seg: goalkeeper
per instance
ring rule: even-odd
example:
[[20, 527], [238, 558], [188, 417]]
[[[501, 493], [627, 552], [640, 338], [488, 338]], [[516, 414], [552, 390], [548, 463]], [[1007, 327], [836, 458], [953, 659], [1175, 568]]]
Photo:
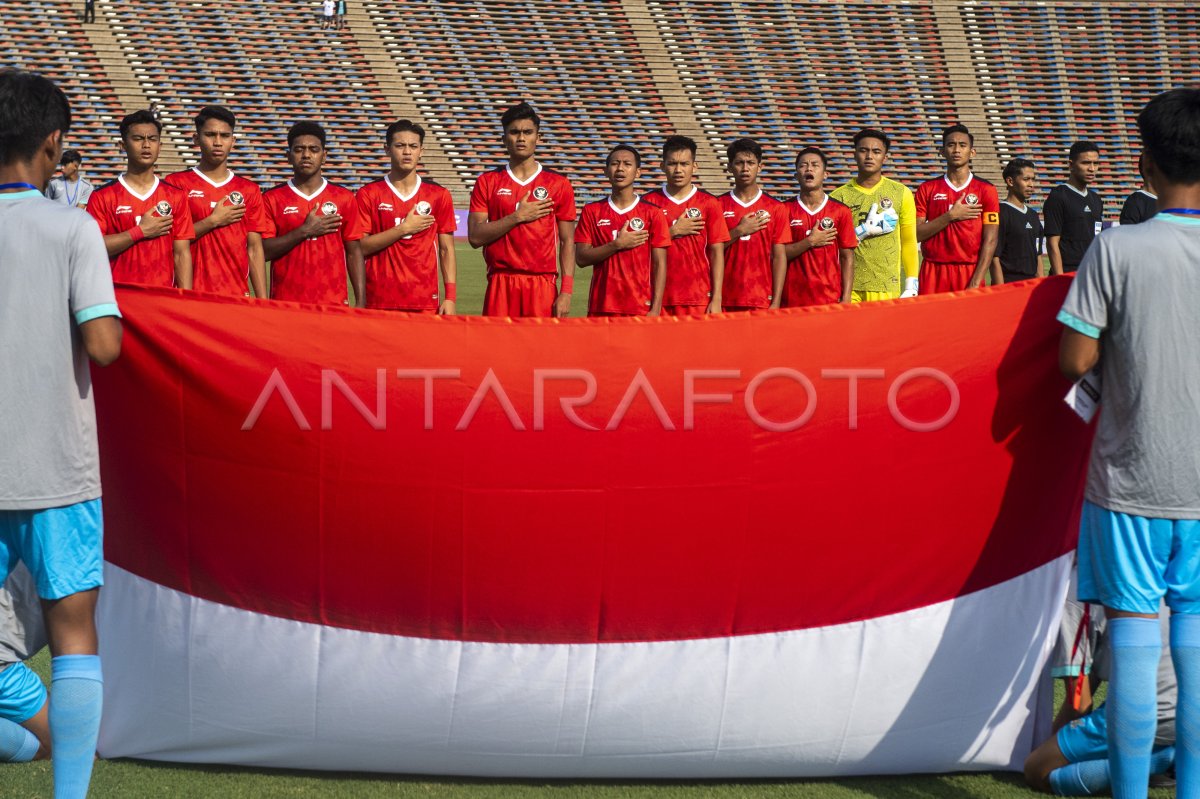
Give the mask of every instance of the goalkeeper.
[[883, 176], [883, 167], [887, 159], [890, 142], [886, 134], [879, 130], [864, 129], [854, 136], [854, 155], [858, 171], [856, 178], [832, 192], [831, 196], [851, 209], [859, 242], [855, 250], [854, 284], [851, 297], [853, 302], [859, 302], [917, 296], [918, 268], [915, 203], [912, 192], [900, 183]]

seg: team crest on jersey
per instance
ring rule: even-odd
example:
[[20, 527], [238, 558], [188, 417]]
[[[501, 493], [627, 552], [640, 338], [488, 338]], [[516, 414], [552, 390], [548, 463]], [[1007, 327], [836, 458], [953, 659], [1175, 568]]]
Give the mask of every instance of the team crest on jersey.
[[880, 202], [880, 208], [884, 210], [890, 209], [893, 205], [892, 199], [888, 197], [883, 197]]
[[326, 216], [336, 215], [338, 210], [336, 204], [331, 201], [325, 201], [321, 206], [322, 213]]
[[430, 214], [432, 209], [430, 204], [426, 201], [420, 201], [413, 207], [418, 215], [426, 216]]
[[538, 186], [533, 190], [532, 195], [535, 200], [540, 201], [546, 200], [549, 196], [548, 190], [542, 186]]
[[700, 208], [690, 207], [685, 210], [686, 216], [690, 219], [698, 219], [701, 217], [701, 213]]
[[966, 195], [965, 200], [967, 204], [972, 205], [978, 204], [980, 198], [974, 193], [970, 193]]
[[233, 191], [228, 196], [229, 202], [233, 205], [240, 205], [244, 204], [244, 197], [242, 193], [237, 191]]
[[171, 216], [172, 211], [172, 206], [167, 200], [159, 200], [156, 204], [154, 209], [157, 215], [161, 217]]
[[821, 219], [818, 224], [819, 229], [824, 230], [829, 230], [833, 229], [834, 225], [834, 220], [828, 216]]
[[639, 217], [634, 217], [629, 220], [629, 228], [633, 231], [642, 231], [645, 227], [645, 221]]

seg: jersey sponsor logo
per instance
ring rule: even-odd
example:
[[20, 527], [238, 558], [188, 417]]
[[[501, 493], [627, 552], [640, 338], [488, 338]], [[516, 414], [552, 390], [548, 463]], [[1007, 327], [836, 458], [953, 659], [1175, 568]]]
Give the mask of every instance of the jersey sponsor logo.
[[686, 208], [685, 214], [688, 218], [693, 219], [701, 219], [701, 209], [693, 207]]
[[377, 207], [377, 210], [393, 211], [394, 209], [391, 203], [384, 202], [380, 202]]
[[336, 204], [331, 201], [325, 201], [321, 206], [322, 213], [326, 216], [336, 215], [338, 210]]
[[154, 210], [156, 214], [161, 217], [171, 216], [172, 211], [172, 206], [167, 200], [161, 200], [156, 203]]
[[634, 217], [629, 220], [629, 229], [633, 231], [642, 231], [645, 227], [645, 221], [639, 217]]
[[544, 186], [539, 186], [533, 189], [532, 195], [535, 200], [540, 201], [546, 200], [549, 196], [548, 190]]
[[999, 223], [999, 216], [998, 212], [987, 212], [984, 216], [984, 225], [993, 225]]
[[118, 205], [113, 212], [116, 214], [130, 214], [133, 212], [131, 206], [125, 205]]
[[1085, 213], [1091, 213], [1091, 210], [1089, 206], [1085, 205], [1083, 209], [1084, 214]]
[[936, 201], [937, 200], [948, 200], [948, 194], [944, 193], [938, 193], [934, 195], [932, 199]]
[[608, 219], [599, 219], [596, 224], [599, 226], [609, 226], [613, 223]]
[[1031, 230], [1033, 229], [1032, 224], [1028, 222], [1026, 222], [1025, 227], [1026, 229]]
[[733, 218], [736, 214], [732, 211], [724, 211], [722, 215], [726, 218]]
[[512, 191], [507, 188], [501, 188], [496, 191], [497, 196], [512, 196]]
[[204, 198], [204, 192], [200, 190], [193, 189], [188, 191], [188, 198]]
[[974, 205], [979, 203], [979, 197], [974, 193], [968, 193], [965, 198], [965, 202], [970, 205]]
[[432, 210], [431, 204], [426, 201], [419, 201], [414, 207], [414, 209], [418, 215], [425, 216], [429, 215]]
[[285, 215], [299, 214], [299, 207], [294, 205], [284, 206], [282, 213]]
[[791, 219], [790, 222], [790, 226], [795, 227], [802, 226], [805, 224], [803, 220], [797, 219]]

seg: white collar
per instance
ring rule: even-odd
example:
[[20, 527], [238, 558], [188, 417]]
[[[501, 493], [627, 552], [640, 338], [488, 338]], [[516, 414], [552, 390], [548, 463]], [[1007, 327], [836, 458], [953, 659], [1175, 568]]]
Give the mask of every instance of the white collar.
[[421, 187], [422, 183], [421, 177], [418, 174], [416, 184], [410, 194], [406, 196], [402, 194], [392, 182], [389, 175], [385, 175], [384, 182], [399, 199], [406, 202], [415, 197]]
[[1082, 191], [1076, 188], [1069, 183], [1064, 183], [1059, 185], [1061, 185], [1082, 197], [1086, 198], [1089, 196], [1090, 190], [1086, 190]]
[[697, 192], [697, 187], [693, 184], [689, 193], [681, 199], [676, 199], [670, 194], [665, 183], [662, 189], [662, 194], [670, 201], [677, 205], [681, 205], [687, 203]]
[[1143, 188], [1141, 188], [1136, 191], [1143, 194], [1152, 199], [1157, 200], [1157, 195]]
[[631, 204], [625, 209], [618, 208], [613, 202], [611, 196], [606, 200], [613, 211], [620, 215], [623, 215], [631, 211], [636, 207], [640, 200], [639, 196], [636, 194]]
[[760, 187], [758, 194], [753, 199], [748, 202], [742, 202], [736, 195], [735, 191], [731, 191], [729, 194], [733, 201], [745, 208], [748, 208], [757, 203], [762, 198], [763, 193]]
[[967, 180], [960, 186], [955, 186], [949, 179], [948, 175], [944, 175], [943, 178], [944, 182], [956, 193], [963, 191], [971, 182], [974, 178], [973, 173], [969, 172]]
[[1028, 204], [1023, 207], [1018, 206], [1006, 200], [1001, 202], [1023, 214], [1026, 214], [1029, 210]]
[[542, 170], [542, 166], [539, 162], [537, 168], [529, 178], [523, 181], [516, 177], [511, 170], [510, 166], [506, 165], [505, 170], [512, 181], [522, 186], [525, 186], [535, 180]]
[[228, 174], [226, 179], [220, 182], [215, 182], [209, 178], [196, 167], [192, 167], [192, 171], [206, 182], [215, 188], [219, 188], [227, 184], [233, 179], [234, 175], [233, 170], [228, 170]]
[[125, 180], [125, 175], [123, 174], [118, 176], [118, 180], [123, 187], [133, 196], [142, 201], [149, 199], [155, 192], [159, 185], [159, 178], [155, 174], [153, 183], [150, 189], [143, 195], [134, 190]]
[[811, 215], [815, 215], [821, 212], [827, 205], [829, 198], [828, 194], [822, 193], [822, 199], [818, 206], [814, 209], [811, 209], [803, 203], [800, 195], [796, 195], [796, 201], [800, 206], [804, 210]]
[[297, 188], [292, 179], [287, 180], [287, 184], [292, 191], [306, 201], [311, 201], [320, 195], [325, 190], [328, 185], [328, 181], [322, 177], [322, 182], [319, 188], [311, 195], [307, 195], [305, 194]]

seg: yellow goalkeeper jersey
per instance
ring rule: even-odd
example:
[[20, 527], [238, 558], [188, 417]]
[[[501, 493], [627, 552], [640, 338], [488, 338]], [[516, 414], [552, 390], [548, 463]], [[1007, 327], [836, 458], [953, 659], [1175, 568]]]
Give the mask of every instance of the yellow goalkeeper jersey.
[[885, 177], [871, 188], [863, 188], [855, 179], [831, 192], [832, 198], [850, 207], [856, 225], [862, 225], [873, 209], [879, 214], [890, 208], [898, 209], [898, 224], [893, 232], [861, 239], [855, 251], [854, 291], [885, 292], [893, 296], [899, 296], [901, 289], [901, 277], [918, 277], [918, 262], [915, 203], [912, 192], [902, 184]]

